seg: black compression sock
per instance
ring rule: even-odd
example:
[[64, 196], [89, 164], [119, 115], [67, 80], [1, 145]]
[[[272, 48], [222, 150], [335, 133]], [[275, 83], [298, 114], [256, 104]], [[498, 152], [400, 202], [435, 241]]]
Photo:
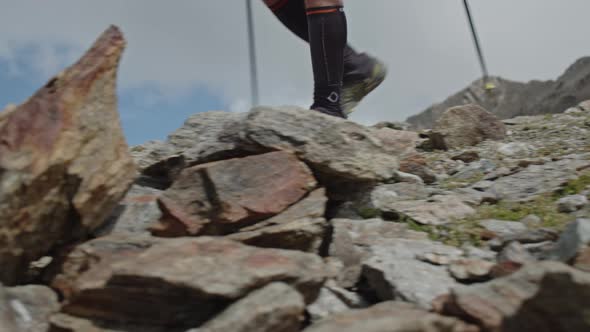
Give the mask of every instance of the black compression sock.
[[[305, 6], [303, 0], [283, 0], [280, 1], [270, 8], [278, 19], [292, 32], [300, 38], [309, 43], [308, 21]], [[366, 59], [356, 52], [352, 47], [347, 44], [344, 50], [344, 67], [345, 75], [347, 73], [356, 74], [362, 68], [366, 61]]]
[[314, 78], [314, 104], [311, 108], [318, 107], [336, 111], [341, 111], [340, 102], [340, 98], [342, 87], [344, 54], [347, 38], [347, 24], [345, 15], [342, 7], [338, 6], [333, 6], [329, 7], [307, 8], [308, 28]]

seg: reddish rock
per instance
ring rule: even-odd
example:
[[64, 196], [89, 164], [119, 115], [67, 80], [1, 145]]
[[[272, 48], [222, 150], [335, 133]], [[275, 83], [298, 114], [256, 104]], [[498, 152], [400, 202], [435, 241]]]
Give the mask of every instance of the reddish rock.
[[309, 168], [290, 153], [280, 151], [265, 154], [210, 163], [186, 169], [180, 175], [171, 188], [165, 191], [158, 201], [163, 212], [160, 225], [154, 227], [153, 234], [160, 236], [210, 235], [223, 235], [231, 233], [278, 214], [301, 199], [317, 184]]
[[459, 160], [465, 162], [465, 163], [469, 163], [480, 160], [480, 158], [479, 154], [475, 151], [467, 151], [453, 157], [450, 159], [455, 160]]
[[327, 201], [326, 193], [325, 189], [321, 188], [316, 190], [299, 202], [290, 207], [282, 213], [274, 217], [249, 227], [243, 228], [237, 233], [228, 236], [230, 239], [254, 246], [261, 247], [287, 249], [318, 253], [323, 242], [329, 226], [328, 221], [324, 218]]
[[307, 304], [313, 302], [329, 273], [319, 256], [290, 250], [264, 249], [248, 246], [221, 238], [206, 237], [171, 239], [147, 239], [139, 240], [108, 237], [92, 241], [75, 249], [63, 263], [62, 273], [52, 285], [62, 291], [65, 298], [64, 313], [83, 318], [131, 323], [141, 325], [152, 325], [176, 327], [194, 327], [211, 318], [235, 301], [255, 290], [274, 282], [284, 282], [300, 292]]
[[590, 275], [572, 268], [564, 264], [555, 262], [543, 262], [525, 265], [520, 271], [503, 278], [479, 285], [454, 289], [449, 296], [437, 299], [435, 309], [442, 314], [460, 317], [481, 327], [484, 332], [567, 332], [590, 331], [590, 324], [587, 313], [590, 309]]
[[411, 154], [401, 160], [399, 170], [402, 172], [416, 175], [420, 177], [425, 183], [430, 184], [436, 182], [436, 176], [432, 170], [428, 166], [425, 158], [418, 154]]
[[409, 131], [398, 130], [387, 128], [382, 128], [375, 130], [374, 135], [379, 139], [380, 139], [385, 149], [390, 152], [396, 155], [404, 155], [409, 154], [416, 153], [416, 147], [422, 140], [417, 132]]
[[126, 42], [118, 28], [110, 27], [78, 62], [52, 79], [23, 104], [0, 114], [0, 267], [0, 281], [9, 284], [18, 282], [30, 262], [44, 255], [58, 242], [66, 241], [74, 235], [84, 234], [100, 226], [132, 183], [136, 171], [121, 129], [117, 107], [116, 86], [116, 74], [119, 61]]
[[577, 268], [586, 272], [590, 272], [590, 247], [586, 247], [586, 248], [580, 251], [574, 261], [574, 266]]
[[383, 302], [367, 309], [351, 310], [335, 314], [324, 319], [304, 330], [304, 332], [418, 332], [433, 332], [437, 331], [444, 332], [480, 332], [477, 327], [463, 322], [454, 318], [441, 316], [424, 310], [407, 303], [399, 302]]

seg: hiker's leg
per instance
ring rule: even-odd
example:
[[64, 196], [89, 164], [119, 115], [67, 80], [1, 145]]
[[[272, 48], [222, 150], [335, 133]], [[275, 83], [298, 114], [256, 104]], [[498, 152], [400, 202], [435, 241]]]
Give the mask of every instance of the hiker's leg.
[[[275, 15], [289, 30], [300, 38], [307, 42], [309, 41], [308, 23], [306, 13], [304, 0], [265, 0], [266, 5], [270, 8]], [[345, 78], [347, 72], [354, 72], [361, 65], [365, 59], [360, 56], [351, 46], [347, 44], [344, 50], [344, 58]]]
[[[345, 113], [350, 114], [360, 101], [383, 81], [386, 75], [386, 69], [384, 64], [377, 59], [370, 56], [364, 53], [357, 53], [351, 46], [347, 44], [344, 49], [344, 60], [343, 85], [341, 101], [341, 106]], [[275, 15], [289, 30], [308, 43], [309, 35], [308, 23], [305, 6], [305, 0], [264, 0], [267, 6], [272, 10]]]
[[344, 54], [347, 38], [347, 23], [343, 8], [342, 0], [305, 0], [308, 25], [314, 81], [314, 103], [311, 108], [326, 113], [344, 117], [340, 103], [342, 88]]

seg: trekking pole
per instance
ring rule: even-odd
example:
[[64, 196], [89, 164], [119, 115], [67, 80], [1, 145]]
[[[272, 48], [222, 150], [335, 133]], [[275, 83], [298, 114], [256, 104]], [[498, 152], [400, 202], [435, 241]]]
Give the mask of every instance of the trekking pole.
[[246, 0], [247, 18], [248, 29], [249, 51], [250, 67], [251, 89], [251, 98], [252, 106], [257, 106], [259, 103], [258, 76], [257, 71], [256, 46], [255, 41], [254, 28], [252, 6], [252, 0]]
[[463, 0], [464, 5], [470, 27], [473, 39], [474, 45], [476, 49], [483, 74], [483, 79], [485, 86], [485, 90], [491, 90], [495, 88], [494, 83], [489, 80], [489, 76], [488, 71], [483, 52], [477, 32], [474, 22], [470, 7], [468, 1], [469, 0]]

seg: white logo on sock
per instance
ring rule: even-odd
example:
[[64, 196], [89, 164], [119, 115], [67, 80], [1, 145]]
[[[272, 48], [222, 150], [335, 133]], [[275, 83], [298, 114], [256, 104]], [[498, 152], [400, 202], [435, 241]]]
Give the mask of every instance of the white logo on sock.
[[339, 94], [335, 92], [332, 92], [327, 98], [327, 100], [333, 103], [335, 103], [339, 101]]

